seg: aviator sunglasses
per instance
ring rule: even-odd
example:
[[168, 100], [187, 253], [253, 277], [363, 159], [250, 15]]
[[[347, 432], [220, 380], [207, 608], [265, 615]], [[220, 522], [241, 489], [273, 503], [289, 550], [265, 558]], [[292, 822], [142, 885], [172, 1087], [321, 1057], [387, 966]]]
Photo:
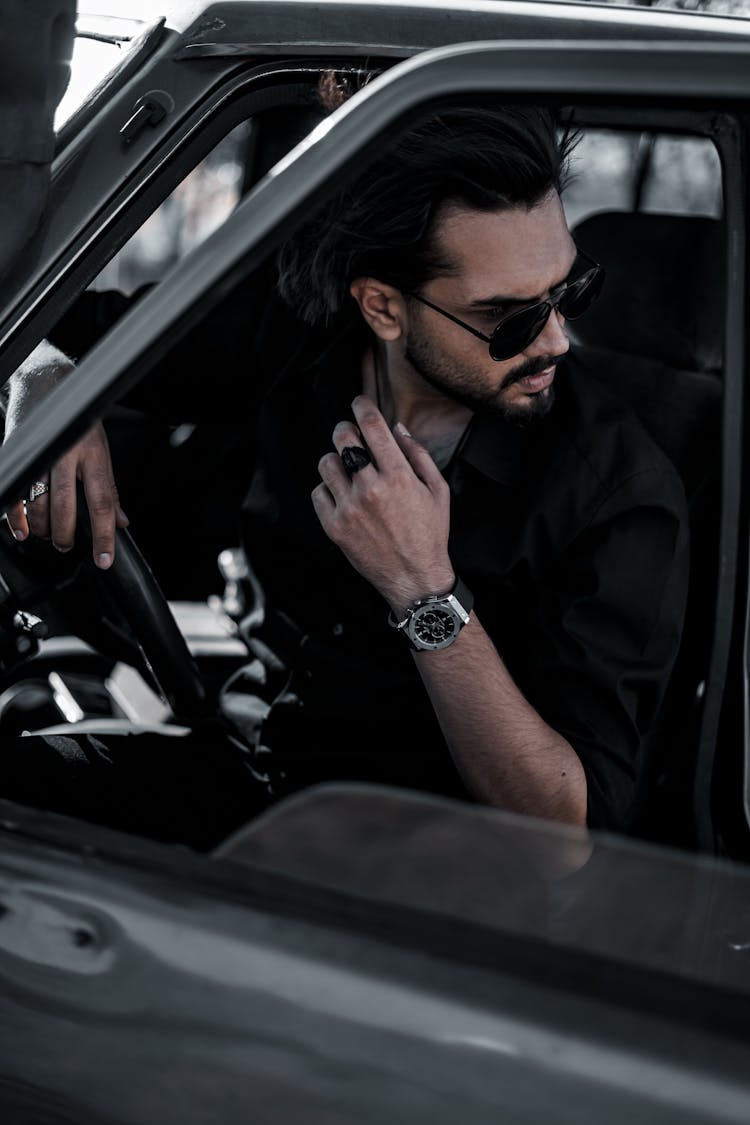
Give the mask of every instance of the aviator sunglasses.
[[525, 305], [503, 316], [489, 336], [416, 293], [412, 292], [406, 294], [460, 326], [489, 345], [489, 354], [494, 361], [504, 361], [523, 352], [542, 332], [553, 310], [558, 311], [566, 320], [575, 320], [585, 313], [601, 292], [605, 277], [605, 271], [596, 261], [580, 249], [577, 256], [590, 266], [574, 280], [565, 283], [565, 288], [557, 295]]

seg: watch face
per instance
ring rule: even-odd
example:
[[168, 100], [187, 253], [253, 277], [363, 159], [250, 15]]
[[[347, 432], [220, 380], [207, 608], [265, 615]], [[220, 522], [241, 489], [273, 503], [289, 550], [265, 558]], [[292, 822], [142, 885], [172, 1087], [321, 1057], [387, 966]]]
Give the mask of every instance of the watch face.
[[420, 607], [415, 610], [411, 619], [409, 631], [415, 644], [422, 648], [433, 650], [448, 647], [456, 637], [462, 624], [455, 611], [449, 606], [444, 603], [438, 602]]

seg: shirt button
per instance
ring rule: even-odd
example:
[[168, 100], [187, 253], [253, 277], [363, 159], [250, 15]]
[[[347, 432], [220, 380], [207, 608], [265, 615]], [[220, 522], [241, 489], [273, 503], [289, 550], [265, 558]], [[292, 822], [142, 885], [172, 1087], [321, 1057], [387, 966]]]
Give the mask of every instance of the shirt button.
[[333, 625], [332, 630], [334, 636], [338, 637], [342, 635], [344, 631], [344, 627], [342, 623], [337, 623]]

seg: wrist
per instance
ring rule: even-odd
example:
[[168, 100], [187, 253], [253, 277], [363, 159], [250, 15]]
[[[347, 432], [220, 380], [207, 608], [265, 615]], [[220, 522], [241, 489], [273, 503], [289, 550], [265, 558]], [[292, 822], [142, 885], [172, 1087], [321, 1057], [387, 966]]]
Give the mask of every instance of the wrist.
[[469, 623], [473, 602], [473, 594], [460, 578], [456, 578], [450, 590], [445, 594], [436, 593], [420, 598], [405, 610], [402, 619], [397, 618], [392, 609], [387, 623], [406, 640], [411, 648], [419, 652], [443, 650], [453, 644], [462, 629]]
[[432, 596], [444, 596], [450, 593], [456, 581], [456, 576], [450, 565], [428, 575], [405, 579], [390, 591], [384, 595], [392, 613], [399, 621], [418, 602]]

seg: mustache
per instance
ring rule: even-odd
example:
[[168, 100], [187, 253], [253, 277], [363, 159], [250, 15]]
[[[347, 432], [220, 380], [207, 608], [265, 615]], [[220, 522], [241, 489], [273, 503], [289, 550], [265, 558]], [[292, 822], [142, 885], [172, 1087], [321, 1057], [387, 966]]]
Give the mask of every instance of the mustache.
[[544, 356], [528, 359], [507, 374], [500, 389], [504, 390], [523, 379], [540, 373], [564, 359], [564, 353], [556, 356]]

